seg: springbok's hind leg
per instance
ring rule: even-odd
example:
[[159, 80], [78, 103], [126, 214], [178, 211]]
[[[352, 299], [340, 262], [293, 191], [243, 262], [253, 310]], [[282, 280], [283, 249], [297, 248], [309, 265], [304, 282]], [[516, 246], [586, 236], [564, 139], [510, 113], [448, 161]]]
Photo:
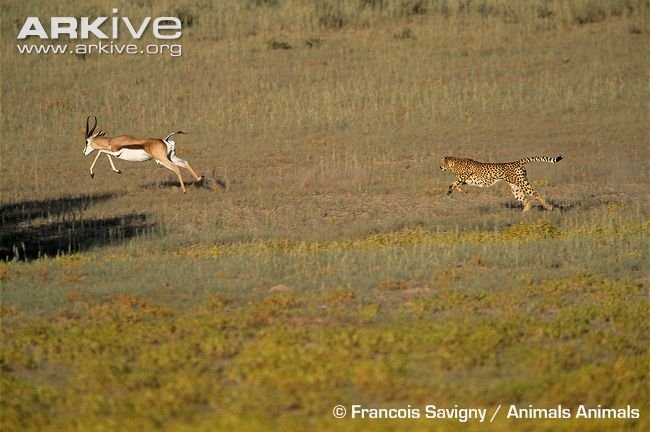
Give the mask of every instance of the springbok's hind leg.
[[185, 187], [183, 179], [179, 169], [177, 166], [167, 159], [161, 159], [156, 161], [160, 162], [159, 163], [176, 174], [179, 180], [183, 193], [187, 192], [186, 191], [186, 187]]
[[172, 162], [172, 163], [185, 169], [193, 176], [196, 181], [197, 184], [201, 184], [204, 180], [204, 176], [198, 176], [196, 173], [189, 164], [188, 162], [180, 158], [174, 153], [172, 153], [170, 158]]
[[185, 166], [182, 167], [188, 170], [195, 179], [197, 183], [201, 183], [204, 179], [204, 176], [198, 176], [195, 172], [187, 162], [185, 162]]
[[177, 165], [173, 163], [167, 153], [167, 146], [160, 142], [161, 145], [153, 147], [149, 153], [156, 161], [158, 163], [162, 165], [176, 174], [179, 180], [183, 193], [187, 192], [185, 186], [181, 173]]

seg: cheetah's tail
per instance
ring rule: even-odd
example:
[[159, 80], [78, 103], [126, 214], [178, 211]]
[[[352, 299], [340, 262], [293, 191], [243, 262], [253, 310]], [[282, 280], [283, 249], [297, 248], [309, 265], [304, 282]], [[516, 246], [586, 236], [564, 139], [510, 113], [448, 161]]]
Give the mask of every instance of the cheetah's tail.
[[563, 159], [563, 156], [559, 155], [561, 156], [553, 157], [547, 157], [541, 156], [529, 157], [521, 159], [518, 162], [522, 165], [532, 162], [541, 162], [556, 163]]

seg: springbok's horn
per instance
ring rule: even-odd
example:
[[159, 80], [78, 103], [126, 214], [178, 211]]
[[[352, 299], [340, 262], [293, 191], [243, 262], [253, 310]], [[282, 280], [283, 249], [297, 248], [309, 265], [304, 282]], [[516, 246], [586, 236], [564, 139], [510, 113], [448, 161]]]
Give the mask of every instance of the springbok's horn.
[[[94, 132], [97, 125], [97, 120], [96, 116], [92, 115], [94, 116], [90, 116], [87, 117], [86, 126], [86, 137], [91, 137]], [[89, 119], [92, 117], [94, 118], [94, 126], [90, 130], [89, 123]]]

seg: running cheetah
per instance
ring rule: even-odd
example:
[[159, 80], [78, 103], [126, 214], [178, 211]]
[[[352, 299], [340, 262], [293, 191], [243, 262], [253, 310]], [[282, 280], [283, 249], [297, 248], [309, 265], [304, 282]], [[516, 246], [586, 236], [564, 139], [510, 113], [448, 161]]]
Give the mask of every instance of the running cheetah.
[[526, 195], [531, 195], [547, 210], [553, 210], [553, 205], [547, 204], [544, 200], [530, 185], [524, 165], [530, 162], [543, 162], [556, 163], [563, 159], [563, 156], [551, 157], [527, 157], [514, 162], [500, 163], [484, 163], [465, 158], [457, 158], [448, 156], [440, 159], [440, 169], [444, 171], [449, 170], [458, 178], [449, 186], [448, 195], [455, 189], [460, 192], [466, 193], [460, 186], [466, 184], [481, 187], [488, 187], [501, 180], [505, 180], [509, 185], [516, 199], [524, 204], [523, 213], [527, 212], [532, 207], [532, 201], [528, 199]]

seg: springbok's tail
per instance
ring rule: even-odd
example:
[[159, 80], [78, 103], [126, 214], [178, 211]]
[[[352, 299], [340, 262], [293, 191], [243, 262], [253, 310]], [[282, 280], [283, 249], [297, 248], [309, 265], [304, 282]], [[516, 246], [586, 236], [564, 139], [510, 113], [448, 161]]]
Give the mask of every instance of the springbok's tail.
[[522, 165], [532, 162], [541, 162], [556, 163], [563, 159], [563, 156], [559, 155], [561, 156], [553, 157], [547, 157], [541, 156], [529, 157], [521, 159], [518, 162]]
[[173, 132], [166, 136], [166, 137], [162, 140], [166, 142], [170, 139], [169, 138], [176, 134], [186, 134], [186, 132], [182, 131], [178, 130], [180, 131]]

